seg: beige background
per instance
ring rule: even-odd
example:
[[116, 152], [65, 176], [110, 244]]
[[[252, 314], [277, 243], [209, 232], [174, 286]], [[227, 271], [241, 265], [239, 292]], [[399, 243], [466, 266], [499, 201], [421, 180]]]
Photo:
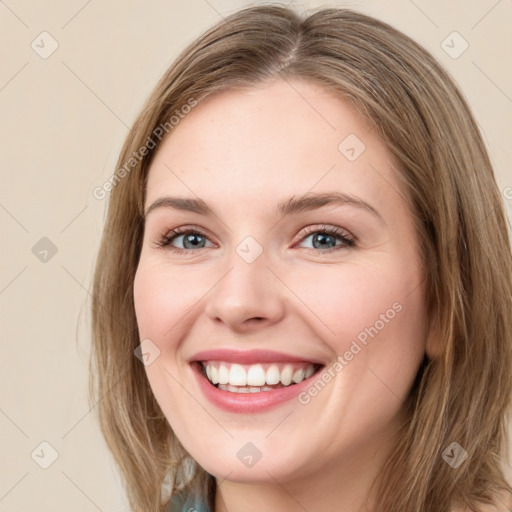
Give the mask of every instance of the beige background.
[[[112, 174], [122, 141], [147, 95], [180, 50], [209, 26], [234, 10], [259, 2], [225, 0], [159, 1], [82, 0], [54, 1], [7, 0], [0, 3], [1, 62], [0, 73], [0, 120], [2, 187], [0, 193], [0, 221], [2, 228], [0, 291], [2, 354], [0, 361], [0, 511], [119, 511], [128, 510], [119, 479], [99, 432], [94, 407], [90, 410], [86, 396], [89, 339], [87, 307], [93, 264], [100, 237], [106, 202], [95, 199], [91, 192]], [[358, 9], [392, 23], [428, 48], [450, 71], [466, 95], [485, 136], [510, 218], [512, 213], [512, 180], [510, 147], [512, 127], [512, 77], [509, 58], [512, 48], [512, 0], [451, 1], [398, 0], [378, 1], [293, 2], [302, 9], [326, 5], [341, 5]], [[457, 58], [451, 58], [440, 45], [455, 30], [470, 46]], [[51, 240], [58, 252], [37, 255], [31, 251], [43, 236]], [[462, 50], [463, 39], [450, 37], [451, 53]], [[39, 465], [51, 462], [51, 449], [40, 442], [48, 442], [59, 456], [46, 470]], [[45, 59], [40, 54], [51, 50], [52, 38], [59, 44], [55, 52]], [[44, 240], [36, 251], [45, 251]], [[46, 30], [51, 36], [38, 36]]]

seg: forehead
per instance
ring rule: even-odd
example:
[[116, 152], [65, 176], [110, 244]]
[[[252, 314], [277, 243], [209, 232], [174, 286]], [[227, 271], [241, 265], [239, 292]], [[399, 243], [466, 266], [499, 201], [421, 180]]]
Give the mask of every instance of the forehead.
[[368, 124], [345, 99], [316, 84], [301, 80], [278, 80], [269, 85], [222, 91], [204, 99], [184, 117], [160, 146], [149, 171], [146, 204], [166, 193], [195, 197], [238, 201], [240, 207], [261, 205], [268, 201], [278, 201], [291, 194], [303, 194], [309, 191], [320, 192], [339, 191], [372, 197], [377, 205], [387, 199], [396, 200], [398, 186], [394, 174], [395, 163], [390, 153]]

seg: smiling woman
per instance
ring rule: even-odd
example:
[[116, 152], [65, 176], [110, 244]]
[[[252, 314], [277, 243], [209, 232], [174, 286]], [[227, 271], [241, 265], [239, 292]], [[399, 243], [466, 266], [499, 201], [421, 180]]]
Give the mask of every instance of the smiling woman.
[[512, 258], [505, 214], [489, 159], [469, 109], [453, 82], [428, 53], [403, 34], [373, 18], [346, 9], [323, 9], [304, 17], [285, 7], [263, 6], [238, 11], [208, 31], [182, 53], [161, 80], [131, 130], [120, 155], [119, 168], [182, 106], [198, 102], [113, 188], [94, 280], [92, 390], [99, 401], [101, 427], [122, 472], [133, 511], [329, 511], [404, 512], [509, 511], [512, 489], [505, 478], [506, 422], [511, 400], [512, 334]]

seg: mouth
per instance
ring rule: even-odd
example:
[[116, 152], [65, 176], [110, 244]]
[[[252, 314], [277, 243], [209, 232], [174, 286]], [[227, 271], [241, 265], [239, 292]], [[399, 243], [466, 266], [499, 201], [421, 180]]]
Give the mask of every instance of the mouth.
[[203, 396], [214, 406], [228, 413], [264, 413], [287, 403], [292, 404], [326, 366], [323, 360], [305, 358], [301, 356], [268, 350], [236, 350], [219, 348], [206, 350], [195, 354], [188, 361]]
[[297, 362], [264, 362], [253, 364], [242, 364], [223, 361], [195, 361], [202, 376], [214, 387], [225, 392], [243, 394], [264, 393], [295, 386], [310, 378], [321, 370], [325, 366], [317, 363]]

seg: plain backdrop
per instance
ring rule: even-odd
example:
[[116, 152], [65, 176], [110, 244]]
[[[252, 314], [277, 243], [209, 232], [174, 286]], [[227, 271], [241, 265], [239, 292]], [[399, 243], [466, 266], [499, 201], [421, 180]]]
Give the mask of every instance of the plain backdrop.
[[[0, 511], [128, 511], [121, 482], [99, 431], [95, 407], [89, 407], [86, 392], [90, 340], [87, 307], [93, 267], [105, 213], [106, 200], [96, 200], [91, 192], [113, 173], [120, 147], [145, 98], [180, 51], [208, 27], [239, 8], [262, 3], [227, 0], [154, 1], [98, 0], [6, 0], [0, 2], [0, 128], [1, 152], [0, 222], [2, 229], [0, 288], [1, 333], [0, 382]], [[512, 217], [511, 135], [512, 129], [512, 76], [509, 57], [512, 49], [512, 0], [449, 1], [441, 0], [291, 2], [301, 10], [330, 5], [350, 7], [375, 16], [406, 32], [433, 53], [457, 81], [472, 107], [485, 138], [508, 213]]]

